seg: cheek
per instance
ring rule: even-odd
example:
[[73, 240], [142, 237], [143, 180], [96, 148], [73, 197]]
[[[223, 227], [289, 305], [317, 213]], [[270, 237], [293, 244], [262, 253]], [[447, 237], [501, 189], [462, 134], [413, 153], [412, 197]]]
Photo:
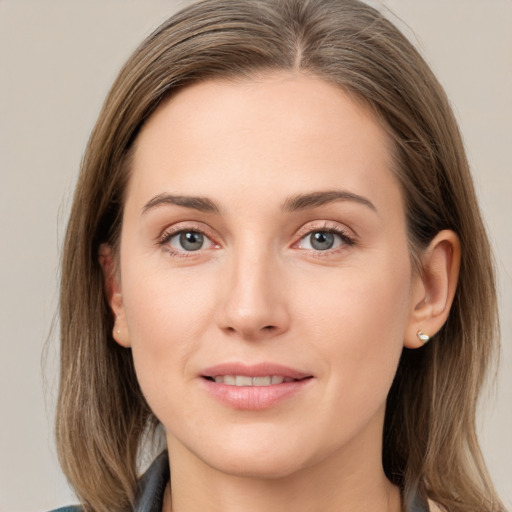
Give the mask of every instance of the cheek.
[[354, 398], [354, 403], [385, 398], [394, 377], [403, 346], [403, 342], [409, 314], [409, 302], [411, 282], [408, 261], [404, 259], [403, 266], [390, 261], [386, 264], [346, 268], [325, 280], [322, 293], [317, 290], [301, 307], [302, 312], [297, 315], [303, 322], [303, 327], [315, 341], [315, 346], [321, 360], [329, 362], [325, 367], [335, 395], [344, 394], [349, 390]]
[[212, 297], [216, 286], [206, 272], [199, 276], [197, 270], [172, 272], [164, 260], [163, 264], [150, 266], [141, 262], [126, 267], [123, 277], [123, 296], [132, 351], [138, 378], [142, 388], [157, 388], [163, 384], [162, 380], [169, 381], [187, 377], [188, 365], [192, 354], [199, 348], [203, 332], [214, 312]]

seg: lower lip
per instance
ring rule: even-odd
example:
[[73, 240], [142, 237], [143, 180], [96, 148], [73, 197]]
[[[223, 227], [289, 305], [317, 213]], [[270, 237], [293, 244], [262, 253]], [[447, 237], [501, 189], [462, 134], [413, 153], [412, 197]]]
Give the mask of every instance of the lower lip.
[[233, 408], [245, 410], [260, 410], [269, 408], [276, 405], [297, 394], [312, 382], [312, 378], [308, 378], [300, 380], [284, 383], [266, 386], [238, 386], [222, 384], [218, 383], [202, 378], [202, 381], [210, 395], [221, 402]]

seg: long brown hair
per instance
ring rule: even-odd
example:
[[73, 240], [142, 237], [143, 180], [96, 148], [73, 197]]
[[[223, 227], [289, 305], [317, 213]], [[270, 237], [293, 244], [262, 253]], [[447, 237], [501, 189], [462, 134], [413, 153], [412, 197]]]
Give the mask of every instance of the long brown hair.
[[289, 70], [313, 74], [333, 83], [369, 105], [394, 141], [395, 170], [403, 188], [411, 253], [414, 259], [440, 230], [451, 229], [461, 238], [462, 258], [459, 283], [449, 320], [431, 343], [418, 350], [404, 350], [387, 402], [384, 432], [383, 467], [389, 479], [401, 487], [406, 506], [416, 493], [435, 500], [450, 512], [495, 512], [503, 509], [493, 489], [475, 435], [475, 412], [478, 395], [497, 346], [498, 326], [495, 281], [490, 248], [482, 222], [459, 130], [444, 91], [422, 58], [404, 36], [376, 10], [357, 0], [202, 0], [177, 13], [147, 38], [126, 63], [109, 93], [89, 141], [78, 180], [64, 246], [60, 302], [61, 342], [61, 367], [56, 432], [60, 461], [67, 476], [88, 512], [125, 511], [133, 502], [137, 484], [137, 459], [143, 434], [158, 423], [148, 406], [138, 386], [130, 351], [112, 341], [113, 320], [104, 293], [104, 280], [97, 256], [101, 242], [116, 247], [120, 236], [124, 192], [129, 178], [131, 151], [140, 128], [163, 99], [189, 84], [208, 79], [248, 77], [274, 70]]

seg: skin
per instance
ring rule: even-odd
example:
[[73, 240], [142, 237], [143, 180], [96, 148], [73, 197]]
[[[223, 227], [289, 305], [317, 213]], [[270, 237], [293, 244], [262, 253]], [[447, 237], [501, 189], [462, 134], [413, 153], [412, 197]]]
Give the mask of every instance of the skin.
[[[392, 171], [390, 141], [369, 110], [336, 87], [312, 76], [282, 73], [237, 82], [209, 81], [184, 89], [159, 107], [138, 135], [124, 211], [118, 268], [107, 290], [115, 317], [114, 337], [119, 344], [131, 348], [139, 382], [151, 408], [165, 426], [170, 456], [172, 483], [164, 505], [165, 511], [257, 511], [280, 510], [309, 511], [400, 510], [399, 491], [386, 480], [381, 463], [381, 440], [386, 399], [403, 347], [419, 348], [418, 329], [433, 335], [446, 320], [456, 284], [459, 253], [457, 237], [449, 231], [439, 233], [422, 257], [424, 269], [421, 275], [413, 270], [407, 244], [405, 215], [400, 185]], [[205, 391], [202, 369], [225, 362], [279, 363], [313, 376], [297, 394], [263, 410], [243, 410], [221, 403]], [[345, 191], [364, 200], [348, 197], [297, 209], [289, 209], [293, 197], [327, 191]], [[215, 203], [215, 212], [159, 201], [163, 194], [206, 198]], [[201, 250], [187, 252], [180, 244], [179, 233], [189, 230], [206, 234]], [[340, 230], [331, 249], [319, 250], [312, 247], [310, 233]], [[108, 248], [104, 248], [104, 268], [113, 264]]]

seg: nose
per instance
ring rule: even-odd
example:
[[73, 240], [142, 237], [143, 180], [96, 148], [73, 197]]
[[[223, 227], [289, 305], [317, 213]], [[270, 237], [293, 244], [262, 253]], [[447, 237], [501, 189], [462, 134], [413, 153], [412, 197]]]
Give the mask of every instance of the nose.
[[219, 327], [228, 334], [235, 335], [247, 340], [257, 340], [268, 339], [279, 335], [289, 330], [290, 320], [285, 287], [282, 278], [283, 274], [276, 258], [271, 255], [269, 251], [246, 250], [241, 252], [229, 262], [229, 268], [224, 278], [223, 292], [218, 311], [217, 319]]

